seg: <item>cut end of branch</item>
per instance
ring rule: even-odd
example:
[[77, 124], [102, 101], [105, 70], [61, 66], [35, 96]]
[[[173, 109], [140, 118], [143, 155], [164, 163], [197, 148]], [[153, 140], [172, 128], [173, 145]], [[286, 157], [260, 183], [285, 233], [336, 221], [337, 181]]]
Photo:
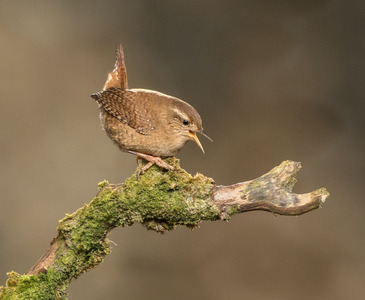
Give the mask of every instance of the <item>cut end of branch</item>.
[[311, 193], [312, 195], [312, 199], [320, 204], [325, 202], [326, 200], [330, 195], [330, 193], [325, 189], [327, 188], [323, 188], [316, 190]]
[[281, 163], [281, 164], [259, 178], [249, 181], [230, 186], [217, 186], [215, 190], [215, 199], [222, 212], [221, 215], [226, 217], [241, 212], [256, 210], [263, 210], [282, 215], [300, 215], [315, 209], [319, 207], [330, 196], [325, 187], [306, 194], [296, 194], [291, 192], [296, 182], [296, 175], [301, 167], [301, 163], [287, 160]]

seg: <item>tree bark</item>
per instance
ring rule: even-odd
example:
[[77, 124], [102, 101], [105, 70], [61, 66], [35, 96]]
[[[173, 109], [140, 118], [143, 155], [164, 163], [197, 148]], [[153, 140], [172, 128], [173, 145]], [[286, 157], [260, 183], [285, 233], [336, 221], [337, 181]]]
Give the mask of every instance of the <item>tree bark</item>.
[[30, 270], [28, 274], [22, 275], [10, 271], [5, 287], [1, 287], [0, 299], [62, 299], [67, 293], [67, 288], [72, 279], [96, 267], [111, 250], [110, 241], [106, 238], [112, 229], [118, 226], [129, 226], [137, 222], [149, 229], [161, 233], [174, 229], [178, 224], [193, 228], [203, 221], [227, 220], [235, 214], [256, 210], [262, 210], [282, 215], [300, 215], [320, 207], [329, 194], [324, 188], [305, 194], [292, 194], [292, 189], [296, 181], [295, 177], [301, 166], [299, 162], [285, 161], [267, 173], [256, 179], [227, 186], [217, 186], [212, 179], [200, 174], [192, 176], [179, 167], [179, 159], [170, 158], [166, 161], [176, 169], [172, 171], [165, 171], [155, 165], [137, 179], [137, 174], [142, 165], [137, 168], [136, 173], [122, 184], [113, 185], [105, 181], [99, 184], [99, 193], [92, 201], [60, 221], [57, 235], [52, 241], [49, 249]]

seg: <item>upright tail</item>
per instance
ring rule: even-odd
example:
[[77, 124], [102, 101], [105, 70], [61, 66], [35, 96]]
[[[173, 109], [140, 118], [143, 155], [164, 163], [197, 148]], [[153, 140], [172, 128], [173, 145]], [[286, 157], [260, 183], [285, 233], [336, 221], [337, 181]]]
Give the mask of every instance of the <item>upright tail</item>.
[[116, 52], [116, 60], [113, 71], [112, 72], [108, 74], [108, 78], [105, 84], [104, 85], [103, 90], [106, 90], [112, 87], [124, 89], [128, 89], [128, 84], [127, 73], [125, 65], [123, 48], [121, 44], [117, 47]]

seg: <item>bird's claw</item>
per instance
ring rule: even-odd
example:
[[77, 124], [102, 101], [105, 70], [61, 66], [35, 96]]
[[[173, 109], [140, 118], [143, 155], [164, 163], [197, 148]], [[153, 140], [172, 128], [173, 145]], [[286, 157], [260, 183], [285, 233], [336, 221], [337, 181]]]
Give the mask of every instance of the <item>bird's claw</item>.
[[175, 168], [174, 167], [168, 164], [159, 157], [157, 157], [129, 150], [128, 152], [137, 156], [137, 161], [138, 159], [138, 158], [142, 158], [148, 161], [148, 163], [139, 170], [137, 174], [137, 180], [141, 174], [142, 175], [148, 168], [149, 168], [155, 164], [156, 164], [162, 168], [166, 169], [167, 170], [172, 170]]

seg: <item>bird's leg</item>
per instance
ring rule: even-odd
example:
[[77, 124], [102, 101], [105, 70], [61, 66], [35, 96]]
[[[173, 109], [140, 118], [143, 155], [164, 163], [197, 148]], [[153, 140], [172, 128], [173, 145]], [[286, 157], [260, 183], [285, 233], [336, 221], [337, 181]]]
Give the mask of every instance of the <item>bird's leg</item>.
[[141, 169], [139, 173], [140, 174], [142, 174], [149, 168], [154, 164], [156, 164], [161, 167], [168, 170], [172, 170], [175, 168], [165, 162], [159, 157], [157, 157], [145, 154], [138, 152], [128, 150], [127, 152], [133, 154], [137, 156], [137, 158], [142, 158], [148, 161], [148, 163], [144, 166]]

